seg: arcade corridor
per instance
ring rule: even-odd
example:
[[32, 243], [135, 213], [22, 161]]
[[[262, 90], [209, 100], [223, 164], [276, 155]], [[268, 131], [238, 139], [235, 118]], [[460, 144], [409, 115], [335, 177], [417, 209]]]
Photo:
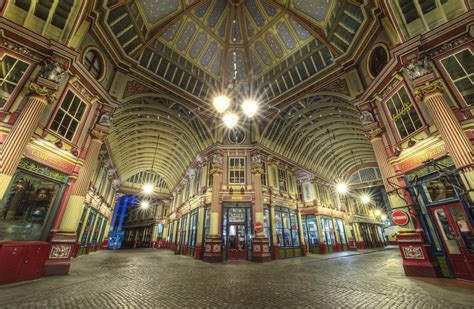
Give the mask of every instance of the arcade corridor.
[[136, 250], [108, 251], [80, 258], [73, 264], [70, 276], [39, 279], [35, 281], [0, 287], [0, 307], [87, 307], [104, 308], [129, 306], [137, 308], [166, 307], [181, 308], [183, 303], [190, 307], [282, 308], [309, 307], [336, 308], [467, 308], [474, 303], [474, 284], [465, 283], [465, 289], [436, 285], [404, 276], [398, 249], [392, 250], [348, 252], [331, 255], [312, 255], [306, 258], [280, 260], [273, 263], [259, 264], [248, 262], [230, 262], [222, 264], [210, 264], [175, 255], [168, 251], [144, 249]]

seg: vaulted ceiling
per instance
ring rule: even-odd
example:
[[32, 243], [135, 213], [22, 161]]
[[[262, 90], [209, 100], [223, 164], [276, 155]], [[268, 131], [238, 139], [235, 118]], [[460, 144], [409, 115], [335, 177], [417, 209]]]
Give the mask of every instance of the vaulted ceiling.
[[[363, 1], [345, 0], [109, 0], [104, 12], [106, 29], [121, 50], [125, 61], [139, 67], [164, 85], [171, 85], [189, 97], [194, 104], [160, 94], [127, 101], [118, 109], [110, 142], [113, 154], [117, 162], [117, 169], [123, 181], [132, 179], [139, 172], [154, 170], [159, 174], [163, 186], [172, 190], [197, 154], [217, 141], [215, 131], [219, 129], [214, 117], [202, 112], [210, 109], [210, 101], [215, 94], [224, 91], [233, 91], [242, 96], [258, 97], [262, 105], [283, 94], [292, 92], [294, 88], [309, 79], [321, 76], [351, 49], [367, 19]], [[371, 147], [363, 135], [358, 112], [347, 100], [340, 97], [310, 93], [303, 99], [296, 100], [282, 109], [265, 106], [266, 115], [259, 123], [261, 133], [259, 143], [318, 174], [330, 178], [362, 163], [376, 162]]]

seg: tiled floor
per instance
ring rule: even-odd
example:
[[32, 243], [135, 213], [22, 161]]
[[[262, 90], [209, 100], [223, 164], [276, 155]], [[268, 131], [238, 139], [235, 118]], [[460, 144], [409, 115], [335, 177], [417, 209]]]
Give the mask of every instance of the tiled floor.
[[[81, 257], [74, 262], [69, 276], [44, 278], [35, 281], [0, 287], [0, 308], [20, 307], [67, 308], [79, 307], [86, 308], [132, 307], [137, 308], [164, 307], [256, 307], [283, 308], [306, 307], [332, 308], [336, 307], [385, 308], [474, 308], [474, 291], [437, 280], [428, 281], [405, 277], [398, 250], [346, 252], [328, 255], [312, 255], [308, 257], [282, 260], [264, 264], [248, 262], [231, 262], [219, 264], [209, 264], [183, 256], [175, 256], [172, 252], [147, 249], [140, 250], [105, 251]], [[461, 286], [469, 288], [473, 286], [468, 283]]]

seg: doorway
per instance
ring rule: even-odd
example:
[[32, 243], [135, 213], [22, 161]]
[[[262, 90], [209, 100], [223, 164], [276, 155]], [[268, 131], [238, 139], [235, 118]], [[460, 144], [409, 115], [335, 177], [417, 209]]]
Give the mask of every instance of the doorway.
[[246, 260], [246, 229], [245, 225], [241, 224], [230, 224], [228, 227], [228, 242], [227, 240], [228, 248], [227, 246], [228, 258], [231, 260]]
[[463, 208], [459, 202], [451, 204], [431, 207], [431, 213], [435, 222], [438, 233], [446, 249], [446, 252], [456, 277], [461, 279], [474, 280], [474, 236], [473, 229], [470, 225]]

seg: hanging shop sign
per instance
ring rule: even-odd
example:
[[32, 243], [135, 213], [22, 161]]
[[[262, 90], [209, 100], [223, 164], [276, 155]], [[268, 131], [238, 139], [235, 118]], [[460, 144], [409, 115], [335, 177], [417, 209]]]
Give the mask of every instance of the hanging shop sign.
[[403, 211], [399, 210], [392, 212], [392, 221], [396, 224], [400, 226], [403, 226], [409, 223], [409, 217], [407, 213]]
[[25, 148], [25, 156], [35, 161], [52, 168], [67, 174], [71, 174], [74, 170], [75, 164], [71, 163], [64, 159], [51, 152], [49, 152], [35, 148], [29, 145]]
[[259, 222], [257, 222], [256, 224], [255, 222], [254, 229], [256, 233], [261, 233], [263, 230], [263, 224]]

